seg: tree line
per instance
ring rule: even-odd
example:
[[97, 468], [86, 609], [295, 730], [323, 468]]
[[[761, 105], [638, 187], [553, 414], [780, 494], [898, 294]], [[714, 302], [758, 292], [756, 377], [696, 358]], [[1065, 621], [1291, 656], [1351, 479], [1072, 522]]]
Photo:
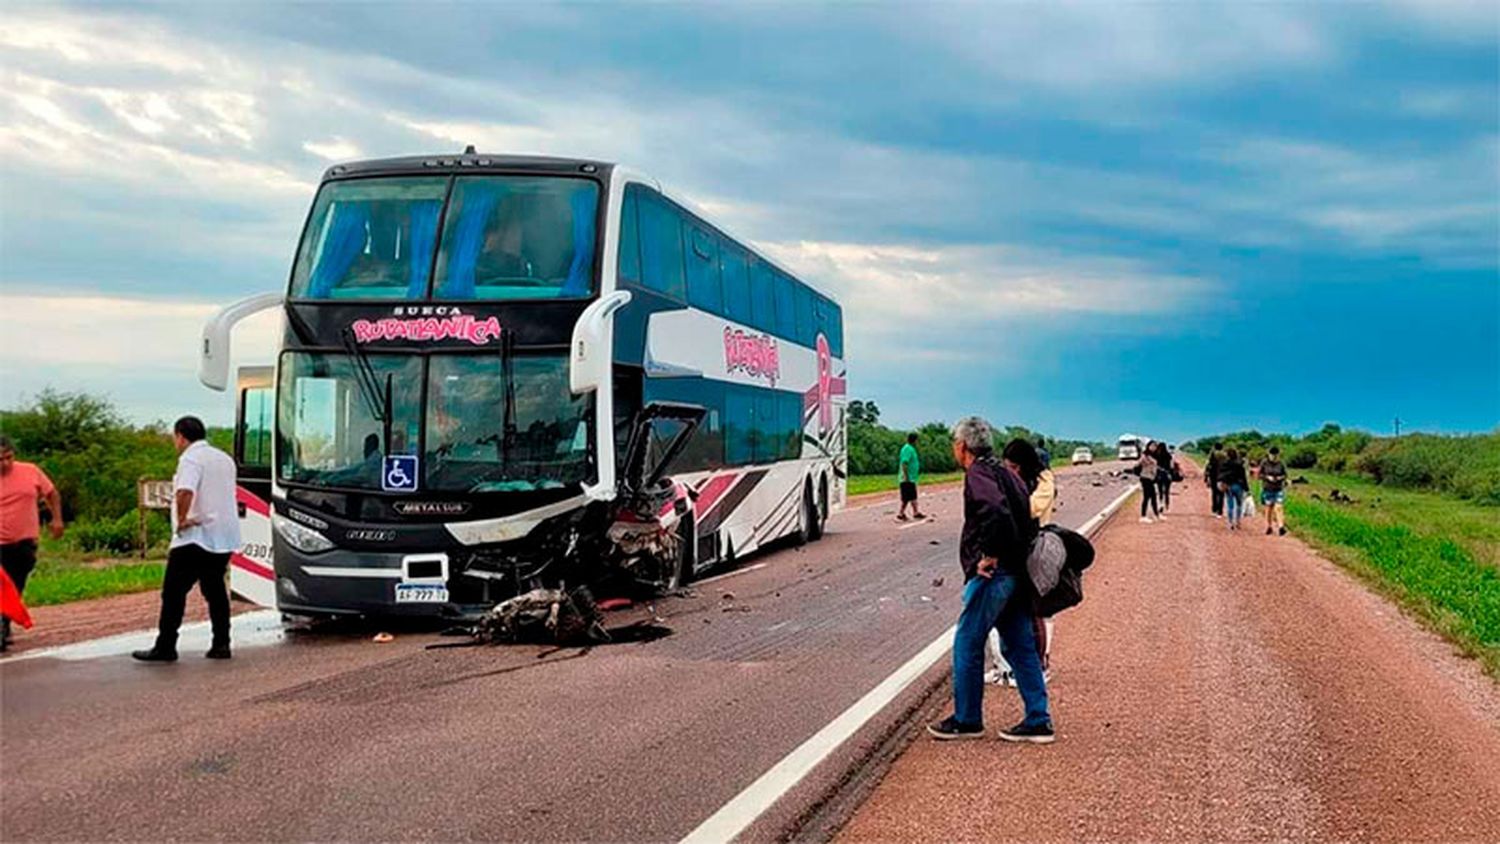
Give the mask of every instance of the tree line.
[[[938, 473], [958, 470], [952, 455], [952, 442], [950, 425], [940, 422], [928, 422], [910, 430], [889, 428], [881, 423], [878, 403], [868, 400], [852, 400], [848, 407], [848, 462], [850, 475], [896, 474], [899, 450], [910, 433], [918, 434], [917, 448], [923, 472]], [[1024, 438], [1035, 445], [1040, 437], [1044, 440], [1055, 464], [1067, 463], [1076, 447], [1086, 447], [1092, 450], [1097, 460], [1110, 458], [1111, 452], [1104, 443], [1048, 437], [1023, 426], [1009, 426], [995, 429], [997, 449], [1013, 438]]]

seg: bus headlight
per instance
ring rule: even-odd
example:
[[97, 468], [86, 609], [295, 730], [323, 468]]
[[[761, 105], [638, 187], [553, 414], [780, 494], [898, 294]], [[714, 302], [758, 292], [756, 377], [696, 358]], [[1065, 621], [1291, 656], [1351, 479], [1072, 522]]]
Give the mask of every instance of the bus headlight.
[[319, 532], [277, 514], [272, 516], [273, 527], [279, 535], [295, 548], [306, 553], [316, 553], [332, 549], [335, 545]]

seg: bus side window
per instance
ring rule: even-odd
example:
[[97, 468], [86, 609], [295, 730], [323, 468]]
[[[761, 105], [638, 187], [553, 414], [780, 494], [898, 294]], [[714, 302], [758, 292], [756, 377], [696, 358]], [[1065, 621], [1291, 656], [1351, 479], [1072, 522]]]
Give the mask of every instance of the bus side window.
[[801, 394], [779, 392], [781, 423], [779, 429], [782, 433], [783, 450], [780, 456], [784, 459], [796, 459], [802, 456], [803, 428], [802, 424], [804, 404]]
[[691, 241], [687, 256], [687, 279], [688, 301], [693, 306], [717, 314], [723, 312], [723, 297], [720, 272], [718, 238], [696, 223], [688, 222], [687, 227]]
[[752, 462], [754, 458], [753, 440], [752, 433], [755, 427], [754, 404], [750, 388], [729, 384], [725, 389], [725, 415], [724, 424], [725, 462], [729, 465], [743, 465]]
[[242, 400], [240, 428], [237, 433], [238, 461], [240, 466], [269, 469], [272, 463], [271, 448], [272, 425], [271, 421], [274, 414], [274, 389], [268, 386], [245, 389], [241, 394]]
[[721, 244], [721, 262], [725, 300], [725, 314], [732, 321], [746, 325], [751, 324], [751, 301], [746, 252], [726, 241]]
[[803, 284], [793, 281], [795, 305], [794, 303], [796, 328], [795, 339], [797, 343], [810, 347], [814, 345], [815, 337], [813, 306], [813, 297], [809, 288]]
[[751, 273], [751, 325], [761, 331], [770, 332], [775, 329], [775, 313], [773, 299], [774, 271], [766, 261], [753, 259]]
[[787, 276], [780, 272], [774, 272], [774, 283], [775, 333], [782, 338], [796, 339], [795, 303], [793, 289], [794, 282]]
[[838, 304], [831, 302], [826, 302], [826, 307], [828, 311], [829, 337], [830, 351], [832, 356], [842, 358], [844, 354], [843, 343], [842, 315], [841, 308]]
[[637, 210], [639, 189], [632, 185], [627, 187], [622, 204], [617, 272], [619, 281], [639, 284], [641, 280], [641, 265], [638, 214]]
[[642, 197], [639, 207], [640, 236], [642, 244], [642, 272], [645, 287], [679, 301], [685, 300], [683, 240], [683, 222], [676, 210], [659, 197]]
[[754, 388], [755, 426], [752, 433], [751, 442], [755, 463], [769, 463], [780, 459], [785, 446], [785, 437], [780, 434], [780, 421], [778, 417], [778, 391]]

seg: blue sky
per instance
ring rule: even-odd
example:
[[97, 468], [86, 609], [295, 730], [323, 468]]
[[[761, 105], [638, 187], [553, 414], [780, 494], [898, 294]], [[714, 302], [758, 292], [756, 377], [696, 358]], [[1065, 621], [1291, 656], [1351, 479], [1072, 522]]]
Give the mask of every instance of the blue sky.
[[[1484, 430], [1500, 424], [1500, 19], [1494, 3], [1266, 4], [469, 5], [10, 5], [0, 36], [0, 404], [10, 406], [46, 386], [108, 392], [133, 419], [168, 418], [189, 410], [223, 420], [230, 403], [195, 383], [193, 354], [199, 324], [221, 304], [284, 284], [296, 236], [319, 173], [334, 160], [479, 146], [482, 150], [588, 156], [627, 162], [656, 176], [845, 302], [853, 395], [878, 400], [889, 421], [903, 424], [973, 412], [1059, 434], [1108, 438], [1126, 429], [1175, 439], [1228, 428], [1309, 430], [1328, 420], [1375, 429]], [[245, 360], [268, 356], [273, 323], [247, 325], [238, 339]]]

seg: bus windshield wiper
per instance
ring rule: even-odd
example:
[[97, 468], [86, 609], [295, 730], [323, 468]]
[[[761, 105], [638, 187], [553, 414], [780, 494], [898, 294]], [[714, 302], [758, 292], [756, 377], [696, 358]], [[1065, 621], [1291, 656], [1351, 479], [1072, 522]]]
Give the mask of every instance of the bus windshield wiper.
[[341, 333], [342, 342], [349, 357], [354, 364], [355, 378], [362, 396], [374, 420], [383, 423], [382, 455], [389, 455], [390, 451], [392, 421], [393, 383], [391, 374], [387, 374], [383, 388], [366, 352], [356, 344], [352, 330], [346, 327]]
[[502, 337], [501, 347], [502, 363], [502, 376], [504, 383], [504, 396], [502, 450], [502, 464], [509, 473], [511, 451], [518, 433], [515, 417], [514, 349], [514, 334], [507, 330]]

